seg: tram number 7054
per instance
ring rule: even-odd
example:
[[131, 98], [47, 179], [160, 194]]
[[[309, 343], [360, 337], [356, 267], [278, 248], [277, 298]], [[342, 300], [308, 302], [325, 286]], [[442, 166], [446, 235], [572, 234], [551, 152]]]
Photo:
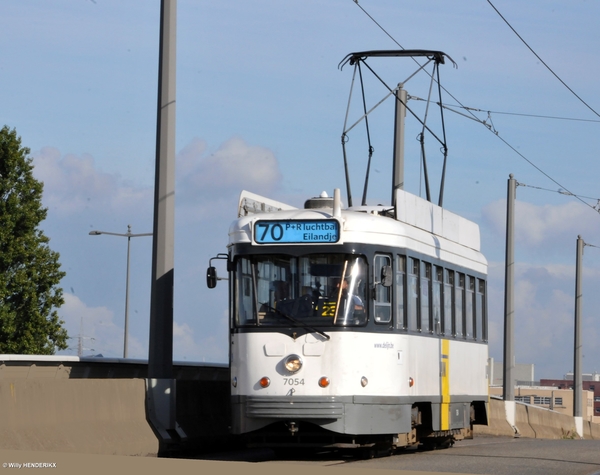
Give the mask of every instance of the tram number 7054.
[[296, 378], [284, 378], [284, 385], [292, 385], [290, 386], [304, 385], [304, 379]]

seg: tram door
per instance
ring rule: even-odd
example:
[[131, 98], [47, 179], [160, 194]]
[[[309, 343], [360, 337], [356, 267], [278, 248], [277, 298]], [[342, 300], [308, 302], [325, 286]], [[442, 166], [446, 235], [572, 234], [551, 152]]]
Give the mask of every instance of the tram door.
[[444, 269], [440, 266], [434, 266], [432, 274], [432, 312], [434, 331], [439, 339], [440, 371], [440, 388], [441, 396], [440, 419], [440, 430], [449, 430], [450, 409], [449, 352], [450, 342], [448, 338], [451, 331], [451, 320], [445, 318], [446, 306], [450, 311], [450, 306], [446, 304], [446, 290], [450, 290], [444, 288]]
[[449, 376], [450, 372], [449, 363], [450, 365], [449, 356], [450, 341], [445, 338], [440, 338], [440, 383], [441, 393], [440, 422], [440, 430], [450, 430], [450, 383]]

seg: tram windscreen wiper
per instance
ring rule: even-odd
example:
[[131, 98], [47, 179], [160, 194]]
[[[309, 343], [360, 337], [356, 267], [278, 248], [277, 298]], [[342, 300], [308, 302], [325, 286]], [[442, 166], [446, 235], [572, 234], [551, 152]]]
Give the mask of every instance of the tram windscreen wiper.
[[328, 340], [330, 340], [330, 336], [324, 332], [317, 329], [305, 323], [300, 321], [280, 310], [276, 308], [266, 304], [264, 305], [270, 310], [272, 310], [277, 313], [301, 327], [308, 329], [322, 336]]

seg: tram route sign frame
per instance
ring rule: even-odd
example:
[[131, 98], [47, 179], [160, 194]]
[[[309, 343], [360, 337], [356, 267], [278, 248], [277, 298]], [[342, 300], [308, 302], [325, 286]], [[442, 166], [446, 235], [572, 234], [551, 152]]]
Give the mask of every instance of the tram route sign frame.
[[253, 241], [257, 244], [320, 244], [324, 243], [328, 244], [340, 242], [340, 221], [333, 219], [322, 220], [308, 219], [298, 219], [296, 220], [256, 220], [253, 227]]

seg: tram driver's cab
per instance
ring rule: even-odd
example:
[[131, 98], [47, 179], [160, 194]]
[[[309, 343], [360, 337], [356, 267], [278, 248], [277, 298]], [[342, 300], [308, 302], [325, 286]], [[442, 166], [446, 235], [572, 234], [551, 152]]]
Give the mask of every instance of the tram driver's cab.
[[[232, 271], [234, 281], [232, 285], [236, 324], [240, 326], [266, 325], [277, 326], [289, 325], [290, 321], [300, 320], [304, 323], [316, 326], [360, 326], [366, 324], [368, 309], [368, 268], [366, 259], [362, 256], [342, 254], [312, 254], [303, 256], [275, 255], [238, 256], [233, 264], [228, 263], [228, 270]], [[215, 269], [211, 265], [207, 272], [207, 283], [210, 288], [215, 286], [218, 279]]]

